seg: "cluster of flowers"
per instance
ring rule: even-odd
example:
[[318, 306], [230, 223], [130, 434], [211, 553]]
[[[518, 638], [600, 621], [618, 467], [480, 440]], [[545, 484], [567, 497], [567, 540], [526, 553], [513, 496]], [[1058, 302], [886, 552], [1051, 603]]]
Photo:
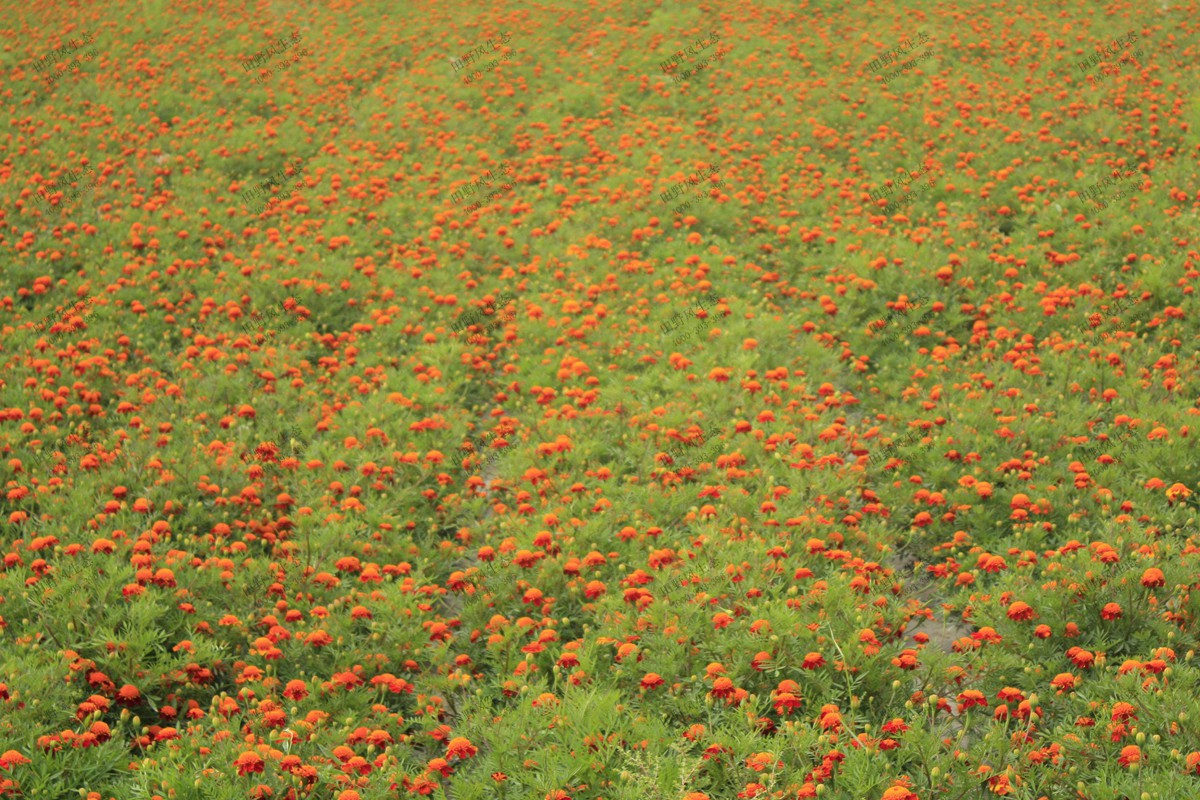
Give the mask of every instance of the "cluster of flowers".
[[[477, 46], [458, 59], [451, 59], [451, 64], [456, 74], [466, 67], [466, 66], [484, 55], [486, 46], [493, 52], [498, 49], [497, 43], [489, 38], [484, 45]], [[506, 32], [499, 39], [499, 44], [506, 45], [511, 41], [511, 34]], [[477, 69], [474, 74], [477, 78], [481, 73]], [[492, 69], [491, 64], [486, 69]]]
[[[39, 471], [52, 468], [54, 452], [52, 451], [44, 451], [32, 454], [30, 460], [31, 464], [36, 466]], [[69, 438], [65, 445], [70, 448], [81, 448], [85, 450], [90, 449], [91, 443], [85, 437], [77, 435]]]
[[[451, 194], [452, 201], [456, 204], [475, 193], [485, 184], [491, 184], [496, 178], [489, 169], [484, 176]], [[510, 175], [514, 173], [514, 168], [510, 162], [506, 160], [501, 162], [501, 172]], [[501, 191], [511, 189], [511, 184], [503, 184], [502, 189], [494, 190], [486, 199], [491, 199]], [[466, 210], [474, 210], [480, 206], [479, 200]]]
[[[1142, 177], [1140, 173], [1135, 173], [1120, 179], [1111, 177], [1105, 179], [1084, 190], [1081, 194], [1083, 197], [1093, 199], [1097, 207], [1102, 210], [1107, 208], [1111, 201], [1116, 201], [1127, 195], [1132, 193], [1141, 186]], [[1118, 193], [1104, 200], [1096, 200], [1102, 191], [1109, 187], [1114, 186], [1122, 181], [1128, 181]]]
[[918, 31], [918, 41], [914, 44], [911, 38], [906, 38], [898, 45], [891, 50], [884, 53], [869, 63], [868, 68], [873, 72], [877, 72], [884, 67], [894, 62], [899, 60], [901, 52], [907, 53], [912, 51], [918, 45], [924, 44], [930, 41], [929, 36], [924, 32]]
[[290, 47], [298, 43], [302, 37], [297, 33], [292, 35], [290, 40], [286, 37], [280, 37], [276, 42], [261, 50], [250, 58], [246, 59], [241, 62], [244, 71], [249, 72], [258, 65], [268, 60], [271, 56], [281, 54]]
[[[86, 307], [78, 312], [72, 311], [66, 316], [68, 320], [76, 316], [81, 317], [89, 313], [92, 305], [99, 301], [99, 297], [92, 297], [88, 298]], [[22, 330], [44, 331], [48, 325], [53, 326], [58, 318], [57, 315], [48, 315], [41, 320], [33, 329], [24, 329]], [[68, 331], [59, 330], [50, 332], [48, 339], [52, 342], [56, 341]]]
[[[52, 50], [33, 64], [35, 72], [42, 73], [47, 71], [55, 60], [71, 52], [76, 51], [89, 44], [93, 41], [93, 34], [84, 31], [81, 42], [73, 39], [66, 44]], [[77, 56], [68, 67], [61, 69], [56, 73], [52, 72], [44, 77], [50, 86], [58, 77], [72, 67], [80, 64]], [[86, 54], [84, 60], [90, 60], [98, 53], [94, 49]]]
[[927, 49], [919, 55], [905, 62], [897, 69], [883, 76], [882, 81], [885, 85], [901, 75], [906, 73], [916, 66], [917, 61], [922, 61], [932, 57], [932, 49]]
[[[686, 202], [674, 207], [673, 212], [678, 214], [682, 214], [690, 209], [693, 201], [689, 200]], [[710, 196], [705, 188], [695, 192], [694, 199], [698, 201]], [[725, 186], [726, 182], [723, 178], [713, 183], [713, 188], [721, 188]]]
[[663, 72], [669, 74], [672, 69], [683, 60], [684, 56], [695, 56], [705, 49], [720, 41], [719, 34], [715, 31], [710, 31], [711, 40], [707, 42], [700, 40], [686, 47], [685, 50], [679, 50], [670, 58], [660, 63], [660, 66]]
[[700, 443], [683, 443], [670, 448], [659, 455], [657, 460], [661, 463], [673, 463], [684, 455], [688, 449], [698, 447], [705, 442], [711, 443], [707, 449], [703, 450], [697, 460], [702, 461], [711, 460], [720, 450], [723, 442], [718, 438], [721, 431], [716, 425], [706, 430], [702, 429]]
[[34, 62], [33, 67], [36, 72], [43, 72], [47, 70], [52, 62], [51, 60], [67, 54], [69, 52], [77, 50], [93, 41], [93, 34], [84, 31], [82, 38], [82, 45], [78, 40], [72, 39], [66, 44], [52, 50], [40, 59]]
[[1135, 437], [1136, 432], [1132, 427], [1128, 427], [1119, 437], [1096, 441], [1077, 451], [1081, 459], [1091, 460], [1096, 458], [1112, 445], [1120, 445], [1132, 438], [1136, 440], [1128, 447], [1127, 452], [1134, 453], [1149, 445], [1151, 441], [1141, 437]]
[[263, 328], [268, 321], [282, 315], [286, 318], [275, 331], [283, 331], [295, 324], [301, 318], [294, 315], [285, 315], [286, 308], [282, 306], [270, 309], [261, 315], [254, 313], [250, 318], [242, 322], [240, 328], [242, 332], [248, 335]]
[[[1110, 315], [1114, 315], [1119, 314], [1125, 310], [1136, 305], [1139, 301], [1131, 296], [1125, 296], [1117, 299], [1116, 303], [1106, 313]], [[1096, 325], [1092, 325], [1092, 319], [1078, 327], [1078, 331], [1091, 331], [1094, 335], [1096, 332], [1096, 328], [1103, 318], [1100, 314], [1096, 314], [1091, 317], [1096, 321]]]
[[[493, 319], [489, 324], [488, 317], [484, 315], [480, 309], [472, 309], [461, 316], [451, 327], [452, 332], [459, 332], [472, 325], [486, 325], [485, 330], [496, 327], [503, 321], [510, 321], [514, 315], [510, 314], [499, 320]], [[517, 298], [511, 293], [501, 293], [493, 303], [493, 307], [503, 307]]]
[[[298, 49], [292, 58], [277, 62], [275, 66], [281, 70], [286, 70], [293, 64], [298, 63], [301, 59], [310, 55], [310, 53], [306, 47]], [[266, 82], [272, 78], [275, 73], [275, 69], [268, 68], [264, 74], [259, 74], [254, 77], [254, 82], [261, 84]]]
[[[245, 190], [241, 195], [243, 201], [248, 203], [254, 198], [269, 195], [271, 187], [286, 182], [287, 171], [290, 167], [294, 173], [298, 171], [303, 162], [300, 158], [292, 162], [283, 166], [272, 176], [258, 183], [257, 187]], [[272, 201], [285, 199], [302, 186], [302, 181], [297, 180], [291, 189], [282, 194], [270, 196], [262, 206], [270, 205]]]
[[[906, 305], [904, 310], [898, 312], [894, 309], [882, 320], [872, 323], [871, 330], [878, 332], [887, 327], [896, 319], [901, 315], [907, 315], [908, 311], [912, 309], [918, 308], [930, 301], [928, 294], [922, 292]], [[894, 331], [890, 336], [894, 337], [897, 333]], [[926, 312], [927, 316], [932, 311], [930, 310]]]
[[698, 186], [701, 180], [714, 174], [720, 170], [719, 166], [714, 166], [706, 170], [701, 170], [693, 176], [675, 184], [671, 189], [660, 193], [661, 202], [666, 203], [683, 193], [686, 189], [685, 187], [694, 187]]
[[[92, 48], [81, 55], [76, 55], [69, 63], [60, 66], [58, 70], [43, 76], [46, 91], [52, 90], [58, 80], [73, 69], [80, 67], [82, 63], [88, 62], [97, 57], [99, 53], [97, 48]], [[57, 55], [66, 48], [73, 50], [78, 50], [80, 46], [73, 41], [69, 44], [52, 52], [52, 55]], [[35, 70], [43, 72], [49, 65], [44, 63], [49, 55], [35, 64]], [[85, 44], [91, 41], [89, 33], [85, 37]]]
[[[1131, 31], [1123, 39], [1119, 37], [1109, 46], [1098, 48], [1095, 54], [1077, 63], [1078, 68], [1086, 75], [1090, 72], [1105, 59], [1114, 56], [1122, 49], [1129, 46], [1139, 38], [1137, 32]], [[1138, 50], [1134, 55], [1140, 60], [1142, 51]]]
[[898, 182], [891, 185], [885, 185], [869, 193], [869, 197], [873, 201], [881, 199], [885, 197], [889, 197], [894, 193], [896, 186], [906, 186], [911, 184], [921, 176], [929, 172], [929, 168], [926, 164], [914, 175], [910, 173], [906, 173], [904, 177]]
[[[65, 190], [70, 184], [79, 182], [85, 173], [94, 173], [95, 177], [87, 185], [93, 192], [99, 187], [102, 181], [102, 175], [96, 172], [94, 167], [89, 166], [84, 170], [70, 170], [53, 184], [48, 187], [43, 187], [38, 190], [39, 202], [43, 205], [48, 205], [55, 190]], [[64, 197], [70, 200], [75, 200], [80, 196], [82, 187], [76, 187], [64, 193]]]
[[[870, 455], [868, 459], [868, 466], [873, 466], [887, 459], [892, 457], [896, 450], [918, 441], [926, 435], [926, 431], [919, 429], [913, 429], [899, 439], [881, 448]], [[925, 450], [932, 446], [932, 440], [929, 444], [925, 445]]]
[[468, 85], [482, 76], [485, 72], [489, 72], [498, 67], [500, 63], [509, 61], [511, 57], [511, 51], [506, 51], [500, 58], [494, 59], [463, 78], [463, 84]]
[[[668, 333], [684, 324], [688, 316], [688, 312], [680, 311], [661, 324], [662, 333]], [[711, 291], [701, 299], [697, 309], [703, 310], [716, 305], [719, 301], [719, 297]]]
[[[710, 62], [710, 57], [705, 57], [702, 61], [693, 68], [686, 70], [680, 75], [672, 76], [672, 81], [677, 84], [687, 80], [705, 70]], [[723, 50], [719, 49], [711, 58], [715, 61], [720, 61], [727, 54], [732, 51], [730, 47]]]

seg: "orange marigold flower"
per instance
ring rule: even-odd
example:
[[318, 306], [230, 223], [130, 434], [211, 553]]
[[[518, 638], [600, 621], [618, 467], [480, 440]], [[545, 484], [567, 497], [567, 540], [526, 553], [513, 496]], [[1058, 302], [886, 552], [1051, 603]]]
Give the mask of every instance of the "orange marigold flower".
[[125, 684], [117, 693], [117, 702], [126, 705], [137, 705], [141, 699], [140, 691], [134, 686], [130, 684]]
[[9, 750], [0, 755], [0, 769], [8, 769], [12, 766], [16, 766], [29, 763], [32, 760], [15, 750]]
[[1114, 620], [1119, 619], [1123, 616], [1123, 611], [1120, 605], [1114, 602], [1109, 602], [1101, 609], [1101, 617], [1105, 620]]
[[1059, 673], [1051, 682], [1051, 686], [1057, 689], [1060, 694], [1074, 689], [1078, 683], [1078, 678], [1070, 673]]
[[284, 698], [296, 700], [302, 700], [308, 696], [307, 684], [301, 680], [295, 679], [288, 682], [283, 693]]
[[1180, 499], [1187, 499], [1193, 492], [1181, 483], [1174, 483], [1166, 490], [1165, 494], [1167, 498], [1172, 505]]
[[475, 756], [478, 751], [466, 737], [457, 737], [450, 740], [448, 745], [446, 758], [469, 758]]
[[427, 769], [431, 772], [436, 772], [448, 778], [454, 772], [453, 768], [446, 759], [438, 757], [430, 760], [427, 765]]
[[1016, 601], [1010, 605], [1007, 614], [1009, 618], [1015, 621], [1026, 621], [1032, 619], [1035, 614], [1034, 609], [1028, 604], [1022, 601]]
[[640, 684], [643, 689], [653, 689], [662, 685], [666, 682], [658, 673], [650, 672], [645, 675], [641, 680]]
[[1161, 587], [1165, 585], [1165, 577], [1163, 571], [1157, 568], [1150, 568], [1145, 570], [1141, 578], [1141, 582], [1144, 587], [1151, 588]]
[[901, 785], [895, 785], [886, 790], [882, 796], [881, 800], [919, 800], [919, 796], [910, 791], [908, 787]]
[[987, 701], [985, 696], [981, 691], [971, 689], [962, 692], [957, 696], [958, 706], [958, 710], [960, 713], [965, 710], [977, 706], [987, 707]]
[[801, 667], [808, 670], [819, 668], [825, 665], [826, 661], [821, 653], [813, 652], [808, 652], [804, 658]]
[[1125, 702], [1116, 702], [1113, 707], [1111, 718], [1113, 722], [1123, 722], [1131, 719], [1137, 721], [1136, 707], [1129, 703]]
[[1122, 748], [1118, 761], [1121, 766], [1127, 767], [1142, 762], [1142, 753], [1140, 749], [1137, 745], [1129, 745]]
[[265, 764], [263, 760], [257, 753], [251, 752], [244, 752], [233, 762], [236, 767], [239, 775], [245, 775], [253, 773], [263, 773]]

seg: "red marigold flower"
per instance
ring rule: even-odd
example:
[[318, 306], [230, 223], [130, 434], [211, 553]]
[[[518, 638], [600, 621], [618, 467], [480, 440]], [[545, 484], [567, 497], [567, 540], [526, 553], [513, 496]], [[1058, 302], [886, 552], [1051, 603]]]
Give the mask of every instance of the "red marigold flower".
[[1123, 616], [1123, 611], [1120, 605], [1114, 602], [1110, 602], [1105, 605], [1101, 611], [1101, 617], [1105, 620], [1114, 620], [1119, 619]]
[[446, 759], [457, 758], [463, 759], [475, 756], [478, 750], [466, 737], [455, 737], [448, 743]]
[[263, 759], [256, 753], [248, 751], [241, 754], [234, 762], [239, 775], [245, 775], [253, 773], [263, 773], [265, 765]]
[[295, 679], [288, 682], [283, 693], [284, 698], [296, 700], [302, 700], [308, 696], [307, 684], [301, 680]]
[[640, 684], [642, 688], [647, 690], [654, 689], [664, 684], [665, 680], [658, 674], [653, 672], [649, 672], [641, 680]]
[[1015, 621], [1027, 621], [1033, 618], [1035, 614], [1034, 609], [1026, 603], [1022, 601], [1016, 601], [1010, 605], [1007, 614], [1009, 618]]
[[1200, 776], [1200, 751], [1193, 751], [1186, 756], [1185, 760], [1186, 768], [1185, 772], [1188, 774]]
[[971, 689], [962, 692], [957, 696], [958, 704], [958, 710], [960, 713], [965, 710], [977, 706], [987, 707], [987, 701], [985, 695], [980, 691]]
[[893, 734], [903, 733], [909, 729], [909, 726], [900, 718], [895, 718], [882, 726], [882, 730], [884, 733]]
[[801, 705], [802, 699], [797, 695], [790, 692], [785, 692], [778, 694], [774, 701], [774, 706], [777, 714], [784, 716], [790, 713]]
[[734, 689], [733, 681], [725, 677], [719, 677], [714, 681], [712, 689], [710, 693], [713, 698], [727, 698], [733, 695]]
[[137, 705], [141, 699], [140, 691], [134, 686], [130, 684], [126, 684], [118, 691], [116, 699], [118, 703], [129, 706]]
[[826, 661], [821, 653], [813, 652], [808, 652], [804, 658], [801, 667], [808, 670], [819, 668], [825, 665]]
[[1136, 707], [1129, 703], [1125, 702], [1116, 702], [1113, 707], [1111, 718], [1113, 722], [1122, 722], [1130, 720], [1137, 720]]
[[1006, 687], [997, 693], [997, 698], [1006, 703], [1019, 702], [1025, 699], [1024, 695], [1020, 690], [1013, 687]]
[[1067, 653], [1068, 658], [1079, 668], [1086, 669], [1092, 667], [1095, 661], [1095, 654], [1077, 647], [1072, 647]]
[[1118, 761], [1121, 766], [1128, 767], [1134, 764], [1140, 763], [1142, 759], [1142, 753], [1140, 749], [1137, 745], [1129, 745], [1122, 748]]
[[1057, 689], [1060, 694], [1074, 689], [1078, 682], [1078, 678], [1070, 673], [1059, 673], [1051, 682], [1051, 686]]
[[1144, 587], [1151, 588], [1161, 587], [1165, 585], [1165, 575], [1159, 568], [1150, 568], [1145, 570], [1141, 578], [1141, 582]]
[[1048, 638], [1053, 634], [1051, 629], [1048, 625], [1042, 624], [1035, 627], [1034, 634], [1037, 638], [1044, 639]]

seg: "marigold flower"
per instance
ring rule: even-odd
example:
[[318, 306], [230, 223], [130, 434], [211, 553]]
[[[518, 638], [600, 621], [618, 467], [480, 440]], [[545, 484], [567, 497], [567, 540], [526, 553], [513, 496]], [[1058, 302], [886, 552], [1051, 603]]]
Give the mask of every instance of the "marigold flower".
[[8, 769], [13, 766], [17, 766], [30, 763], [32, 760], [15, 750], [9, 750], [0, 755], [0, 769]]
[[987, 707], [987, 701], [985, 696], [982, 692], [973, 689], [961, 692], [957, 697], [958, 705], [958, 710], [960, 713], [975, 706]]
[[790, 692], [781, 692], [773, 702], [777, 714], [781, 716], [785, 716], [801, 706], [802, 700], [799, 696]]
[[1122, 608], [1118, 603], [1110, 602], [1105, 605], [1101, 611], [1101, 617], [1105, 620], [1113, 620], [1120, 619], [1123, 614]]
[[249, 751], [241, 754], [234, 762], [238, 774], [242, 776], [253, 773], [263, 773], [265, 766], [263, 759], [256, 753]]
[[452, 738], [447, 747], [446, 759], [457, 758], [463, 759], [475, 756], [478, 750], [467, 738], [463, 737]]
[[1165, 586], [1165, 577], [1163, 571], [1157, 568], [1150, 568], [1145, 570], [1141, 578], [1141, 584], [1147, 588], [1155, 588]]
[[1127, 767], [1142, 762], [1142, 753], [1140, 748], [1136, 745], [1129, 745], [1122, 748], [1118, 761], [1121, 766]]
[[1175, 504], [1178, 500], [1188, 498], [1193, 492], [1181, 483], [1174, 483], [1164, 492], [1171, 505]]
[[813, 652], [808, 652], [805, 656], [801, 665], [802, 668], [808, 670], [819, 668], [825, 665], [826, 661], [821, 653]]
[[1129, 703], [1125, 702], [1116, 702], [1113, 707], [1111, 718], [1113, 722], [1122, 722], [1130, 720], [1137, 720], [1136, 707]]
[[130, 684], [124, 684], [117, 693], [117, 702], [129, 706], [137, 705], [141, 700], [141, 696], [139, 690], [134, 686]]
[[295, 679], [288, 682], [283, 693], [284, 698], [296, 700], [302, 700], [308, 696], [307, 685], [303, 680]]
[[641, 679], [640, 684], [643, 689], [653, 689], [662, 685], [666, 682], [659, 674], [652, 672], [648, 673]]
[[1070, 673], [1059, 673], [1051, 682], [1051, 686], [1057, 689], [1060, 694], [1074, 689], [1078, 682], [1078, 678]]
[[1033, 607], [1022, 601], [1016, 601], [1010, 605], [1007, 614], [1009, 618], [1015, 621], [1026, 621], [1032, 619], [1035, 613]]

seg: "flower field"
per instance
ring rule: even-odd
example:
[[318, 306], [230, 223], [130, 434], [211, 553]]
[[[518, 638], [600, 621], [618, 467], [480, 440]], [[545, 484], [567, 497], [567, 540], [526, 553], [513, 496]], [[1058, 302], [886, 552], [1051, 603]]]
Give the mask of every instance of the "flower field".
[[1200, 278], [1200, 5], [1158, 2], [1105, 5], [648, 3], [435, 4], [117, 0], [112, 4], [6, 4], [0, 225], [0, 444], [5, 483], [0, 541], [0, 796], [45, 800], [365, 800], [417, 796], [455, 800], [708, 800], [817, 797], [840, 800], [1177, 800], [1200, 797], [1200, 481], [1197, 283]]

